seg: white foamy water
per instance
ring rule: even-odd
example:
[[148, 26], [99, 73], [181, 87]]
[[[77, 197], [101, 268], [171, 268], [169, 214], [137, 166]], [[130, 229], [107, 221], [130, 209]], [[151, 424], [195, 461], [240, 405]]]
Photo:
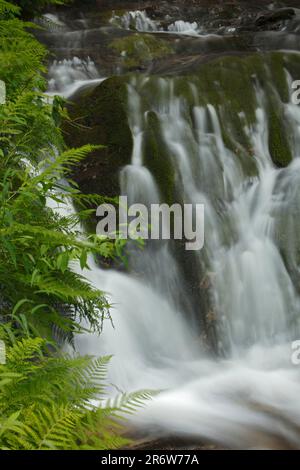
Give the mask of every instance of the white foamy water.
[[149, 18], [146, 11], [142, 11], [136, 10], [138, 11], [130, 11], [121, 16], [115, 15], [111, 18], [111, 23], [119, 25], [124, 28], [129, 30], [132, 29], [142, 32], [150, 32], [159, 31], [161, 28], [159, 23]]
[[100, 75], [93, 61], [89, 58], [83, 60], [77, 57], [70, 59], [56, 60], [50, 65], [48, 73], [49, 77], [48, 84], [48, 90], [47, 94], [51, 96], [56, 95], [68, 98], [81, 88], [87, 86], [101, 83], [104, 79], [99, 77]]
[[35, 18], [35, 22], [43, 28], [50, 32], [54, 33], [57, 32], [66, 31], [67, 29], [67, 25], [56, 15], [51, 13], [47, 13], [41, 16], [42, 17]]
[[168, 31], [171, 32], [188, 35], [199, 35], [199, 28], [197, 23], [195, 22], [191, 23], [180, 20], [178, 20], [168, 26]]
[[110, 22], [128, 30], [135, 30], [141, 32], [149, 32], [147, 33], [159, 32], [161, 33], [166, 32], [191, 36], [196, 36], [200, 35], [201, 30], [197, 22], [189, 22], [181, 20], [178, 20], [172, 23], [167, 26], [163, 26], [161, 21], [152, 19], [148, 16], [146, 11], [141, 11], [140, 10], [127, 12], [121, 16], [114, 15]]
[[[257, 92], [256, 125], [247, 130], [253, 150], [257, 175], [249, 178], [238, 158], [224, 143], [218, 111], [212, 105], [200, 106], [195, 85], [190, 84], [194, 96], [193, 127], [182, 98], [174, 93], [174, 79], [157, 79], [156, 88], [149, 101], [149, 110], [157, 113], [160, 131], [172, 163], [184, 202], [205, 204], [205, 249], [198, 254], [198, 262], [208, 259], [212, 281], [211, 294], [214, 301], [213, 321], [216, 325], [218, 358], [209, 355], [202, 340], [202, 333], [192, 320], [189, 301], [192, 294], [185, 286], [177, 259], [169, 243], [146, 247], [143, 251], [133, 250], [131, 257], [131, 271], [127, 274], [101, 269], [90, 259], [90, 269], [84, 273], [94, 286], [106, 292], [113, 305], [112, 312], [113, 324], [106, 322], [102, 335], [84, 334], [75, 339], [79, 353], [96, 355], [113, 354], [108, 380], [110, 393], [150, 388], [163, 391], [132, 420], [137, 427], [155, 436], [162, 432], [195, 437], [218, 442], [227, 446], [245, 448], [266, 448], [288, 445], [299, 448], [300, 436], [300, 369], [291, 363], [291, 340], [300, 338], [300, 310], [299, 297], [289, 271], [300, 272], [297, 260], [299, 223], [290, 208], [300, 203], [300, 146], [300, 108], [290, 103], [284, 105], [292, 136], [294, 160], [287, 169], [274, 169], [268, 147], [268, 126], [262, 91]], [[161, 191], [152, 173], [145, 165], [143, 152], [148, 119], [141, 98], [149, 81], [132, 79], [128, 92], [128, 116], [134, 142], [132, 161], [120, 173], [122, 193], [128, 195], [129, 201], [149, 204], [163, 201]], [[70, 97], [83, 86], [100, 83], [102, 79], [92, 60], [76, 58], [53, 63], [50, 69], [49, 93]], [[154, 23], [142, 14], [128, 15], [124, 27], [155, 32]], [[196, 23], [189, 24], [182, 22], [175, 23], [173, 32], [196, 32]], [[276, 228], [285, 223], [288, 240], [281, 247], [276, 237]], [[199, 306], [196, 316], [204, 315]]]
[[[181, 98], [174, 95], [172, 79], [159, 79], [154, 111], [158, 111], [161, 131], [185, 190], [185, 201], [204, 203], [206, 208], [206, 254], [209, 258], [214, 280], [213, 286], [219, 350], [226, 355], [215, 360], [205, 352], [199, 334], [182, 309], [179, 297], [189, 297], [189, 292], [180, 289], [182, 285], [177, 263], [168, 246], [164, 245], [154, 251], [150, 248], [133, 256], [133, 266], [144, 267], [143, 278], [130, 274], [102, 271], [95, 265], [86, 274], [93, 284], [108, 292], [114, 305], [112, 311], [114, 327], [107, 323], [101, 336], [89, 335], [77, 338], [77, 347], [83, 353], [98, 355], [110, 353], [114, 355], [109, 371], [112, 394], [116, 389], [126, 391], [148, 388], [164, 390], [133, 419], [137, 426], [155, 435], [160, 432], [196, 437], [218, 442], [230, 447], [253, 448], [269, 448], [288, 445], [298, 447], [300, 437], [300, 370], [291, 363], [291, 341], [299, 335], [299, 299], [276, 242], [274, 228], [288, 205], [299, 196], [300, 160], [296, 159], [287, 170], [274, 169], [266, 143], [268, 130], [265, 111], [258, 97], [257, 126], [250, 129], [258, 173], [258, 177], [247, 179], [235, 155], [225, 147], [216, 110], [210, 105], [203, 107], [197, 105], [196, 95], [194, 109], [196, 132], [192, 132]], [[132, 202], [151, 203], [161, 198], [152, 174], [143, 165], [143, 142], [147, 116], [141, 112], [139, 93], [147, 83], [145, 79], [138, 82], [134, 79], [129, 88], [129, 119], [135, 142], [132, 163], [122, 173], [122, 188]], [[299, 109], [291, 104], [286, 104], [295, 137], [295, 158], [300, 135], [298, 121]], [[221, 219], [214, 201], [219, 195], [224, 200], [224, 213]], [[287, 184], [295, 188], [289, 195], [282, 191]], [[202, 180], [195, 173], [195, 163], [201, 168]]]

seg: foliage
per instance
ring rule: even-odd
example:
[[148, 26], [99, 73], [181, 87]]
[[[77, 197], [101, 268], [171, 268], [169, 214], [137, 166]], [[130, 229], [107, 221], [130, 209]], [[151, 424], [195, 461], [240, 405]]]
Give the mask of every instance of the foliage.
[[[127, 441], [121, 437], [119, 419], [123, 413], [136, 409], [149, 394], [145, 393], [120, 397], [116, 402], [93, 406], [96, 399], [103, 398], [103, 384], [104, 374], [109, 358], [96, 359], [64, 356], [59, 351], [56, 341], [67, 338], [72, 341], [74, 333], [80, 331], [82, 318], [96, 331], [101, 332], [103, 320], [109, 316], [109, 305], [102, 291], [89, 284], [83, 275], [92, 256], [113, 257], [116, 251], [115, 245], [107, 240], [81, 234], [80, 223], [92, 213], [87, 207], [104, 201], [98, 196], [81, 194], [76, 185], [68, 177], [70, 170], [95, 149], [89, 145], [79, 149], [66, 149], [58, 125], [65, 115], [63, 99], [56, 97], [52, 102], [45, 96], [44, 63], [46, 51], [26, 29], [32, 25], [18, 19], [19, 10], [13, 4], [0, 0], [0, 77], [7, 85], [7, 100], [5, 105], [0, 105], [0, 338], [5, 341], [7, 349], [7, 363], [0, 366], [0, 449], [99, 449], [120, 447]], [[72, 200], [81, 209], [77, 212], [70, 210]], [[32, 5], [38, 2], [25, 2]]]
[[168, 42], [148, 34], [135, 33], [125, 37], [114, 39], [110, 45], [113, 50], [121, 55], [126, 50], [126, 54], [123, 58], [122, 62], [126, 67], [131, 68], [147, 64], [154, 59], [159, 59], [168, 56], [174, 52], [172, 48]]
[[[63, 101], [58, 97], [51, 104], [42, 93], [45, 87], [42, 75], [44, 68], [42, 60], [45, 56], [45, 50], [25, 28], [26, 24], [17, 19], [5, 19], [0, 19], [0, 40], [4, 46], [0, 53], [0, 75], [7, 85], [7, 104], [0, 107], [0, 185], [1, 189], [0, 208], [0, 258], [1, 262], [0, 275], [2, 315], [8, 315], [17, 304], [19, 313], [26, 316], [30, 325], [49, 336], [49, 329], [53, 323], [66, 333], [77, 329], [77, 321], [85, 317], [95, 329], [101, 330], [103, 317], [108, 316], [108, 305], [103, 293], [92, 287], [81, 275], [70, 269], [71, 265], [87, 268], [90, 254], [109, 256], [113, 254], [115, 248], [106, 240], [100, 240], [95, 237], [83, 239], [76, 228], [82, 219], [90, 215], [90, 210], [85, 210], [85, 204], [92, 201], [96, 206], [103, 198], [82, 195], [74, 183], [66, 178], [70, 168], [86, 157], [93, 148], [88, 145], [80, 149], [64, 150], [61, 134], [57, 126], [63, 112]], [[66, 203], [72, 199], [82, 210], [78, 214], [68, 213]], [[4, 1], [0, 0], [0, 11], [12, 12]], [[54, 211], [49, 207], [61, 205], [60, 212]], [[11, 35], [17, 40], [13, 43], [10, 39]]]
[[52, 5], [62, 5], [70, 2], [72, 0], [12, 0], [11, 3], [12, 3], [19, 7], [24, 17], [31, 18], [34, 16], [40, 15], [45, 9], [46, 8], [51, 6]]
[[[142, 406], [145, 401], [151, 397], [151, 392], [145, 391], [119, 396], [113, 400], [104, 402], [105, 392], [103, 385], [106, 374], [106, 370], [110, 357], [95, 359], [87, 357], [72, 357], [55, 354], [49, 355], [44, 339], [26, 337], [11, 344], [7, 351], [7, 365], [0, 366], [0, 449], [21, 450], [56, 450], [115, 449], [127, 444], [128, 440], [122, 436], [123, 431], [122, 422], [124, 416], [133, 412]], [[97, 406], [90, 400], [96, 400]]]

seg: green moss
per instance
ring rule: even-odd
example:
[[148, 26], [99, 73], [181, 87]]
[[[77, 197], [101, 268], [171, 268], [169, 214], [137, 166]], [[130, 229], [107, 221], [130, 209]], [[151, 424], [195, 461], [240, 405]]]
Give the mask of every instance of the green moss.
[[145, 135], [144, 163], [151, 172], [155, 179], [165, 202], [170, 204], [174, 202], [175, 182], [175, 175], [174, 166], [171, 161], [170, 156], [167, 150], [161, 134], [159, 120], [155, 112], [149, 112], [147, 116], [147, 129]]
[[150, 62], [155, 59], [159, 59], [173, 53], [173, 50], [167, 41], [160, 39], [149, 34], [145, 34], [135, 33], [122, 38], [114, 39], [110, 45], [113, 50], [119, 54], [124, 54], [123, 61], [124, 65], [129, 68], [139, 66]]
[[93, 90], [89, 90], [80, 95], [69, 108], [69, 113], [73, 123], [66, 122], [64, 126], [65, 140], [69, 146], [76, 147], [87, 144], [104, 145], [105, 147], [94, 152], [80, 165], [73, 176], [83, 192], [101, 194], [112, 197], [118, 196], [120, 192], [119, 183], [119, 172], [122, 167], [130, 162], [133, 146], [133, 140], [127, 117], [127, 90], [125, 77], [112, 77], [101, 84]]
[[[184, 98], [191, 109], [195, 106], [195, 92], [199, 106], [213, 105], [217, 113], [225, 146], [235, 154], [240, 159], [243, 169], [248, 176], [257, 175], [257, 168], [251, 143], [245, 130], [245, 126], [251, 127], [256, 121], [257, 102], [255, 85], [259, 77], [263, 76], [264, 65], [262, 57], [258, 56], [237, 57], [231, 56], [219, 58], [209, 63], [202, 64], [193, 75], [180, 77], [175, 80], [175, 94]], [[191, 83], [193, 84], [194, 92], [191, 91]]]
[[290, 52], [292, 53], [285, 53], [284, 56], [284, 64], [285, 68], [289, 73], [291, 76], [293, 80], [299, 80], [300, 74], [300, 57], [299, 53], [294, 53]]
[[100, 11], [100, 19], [102, 22], [109, 23], [112, 18], [115, 17], [121, 17], [128, 11], [125, 9], [119, 9], [115, 10], [110, 9], [106, 10]]
[[268, 114], [269, 128], [269, 150], [273, 161], [276, 166], [281, 167], [286, 167], [292, 160], [292, 155], [287, 135], [287, 130], [285, 127], [283, 114], [280, 108], [270, 105]]
[[[201, 64], [189, 77], [193, 79], [199, 92], [199, 98], [205, 105], [208, 101], [215, 106], [224, 105], [229, 105], [236, 114], [240, 112], [245, 112], [249, 123], [255, 121], [256, 98], [255, 84], [258, 84], [267, 90], [275, 89], [283, 102], [289, 101], [290, 93], [288, 86], [285, 69], [289, 70], [293, 77], [299, 77], [300, 73], [300, 57], [296, 54], [289, 54], [278, 52], [260, 53], [240, 57], [234, 56], [221, 57], [207, 63]], [[181, 88], [184, 95], [188, 96], [188, 92], [186, 84], [187, 80], [182, 77], [182, 81], [176, 86], [179, 93]]]
[[243, 111], [249, 124], [255, 122], [256, 97], [254, 88], [255, 76], [261, 71], [263, 66], [260, 56], [249, 56], [245, 58], [230, 56], [228, 57], [221, 57], [216, 60], [202, 65], [197, 71], [197, 83], [200, 99], [215, 106], [224, 106], [231, 109], [231, 114], [236, 116]]
[[[253, 126], [257, 124], [256, 110], [262, 105], [267, 112], [269, 132], [269, 146], [270, 154], [275, 165], [281, 167], [287, 166], [292, 159], [291, 149], [289, 143], [289, 131], [285, 123], [284, 108], [283, 104], [289, 101], [292, 90], [289, 90], [286, 72], [287, 68], [293, 77], [300, 77], [300, 58], [296, 55], [276, 52], [262, 54], [246, 55], [241, 57], [233, 56], [222, 57], [207, 63], [202, 64], [191, 74], [170, 78], [174, 84], [174, 96], [182, 98], [186, 105], [187, 111], [187, 116], [192, 116], [191, 121], [193, 126], [193, 108], [196, 103], [201, 106], [213, 105], [218, 115], [224, 142], [227, 148], [233, 152], [239, 160], [245, 174], [249, 176], [256, 175], [258, 170], [253, 147], [249, 135]], [[142, 89], [143, 102], [150, 110], [154, 102], [157, 108], [162, 101], [163, 88], [159, 86], [157, 77], [152, 77]], [[158, 140], [159, 129], [155, 129], [154, 134]], [[149, 146], [155, 149], [155, 145], [151, 141]], [[210, 127], [209, 131], [212, 131], [211, 124], [207, 123]], [[258, 90], [263, 92], [260, 97]]]
[[282, 101], [286, 103], [290, 101], [290, 91], [288, 86], [285, 65], [285, 57], [282, 53], [276, 52], [269, 55], [269, 63], [272, 74], [270, 77], [270, 84], [274, 84], [279, 95]]
[[[247, 172], [251, 174], [257, 173], [250, 142], [244, 128], [245, 124], [249, 127], [256, 123], [256, 110], [259, 105], [257, 101], [257, 88], [264, 90], [265, 105], [268, 111], [269, 135], [269, 147], [271, 156], [275, 165], [283, 167], [289, 164], [292, 158], [288, 135], [283, 112], [283, 103], [289, 102], [291, 91], [288, 86], [286, 70], [294, 77], [300, 76], [300, 59], [298, 55], [276, 52], [239, 57], [232, 56], [217, 58], [219, 59], [201, 65], [193, 76], [179, 78], [176, 87], [176, 93], [182, 95], [193, 106], [194, 99], [189, 90], [188, 84], [190, 80], [196, 87], [200, 105], [212, 104], [218, 111], [225, 145], [243, 160], [243, 168], [248, 168]], [[245, 165], [247, 155], [249, 159], [249, 165]], [[246, 117], [241, 121], [241, 112]]]
[[[257, 98], [257, 89], [264, 90], [264, 106], [267, 111], [269, 127], [269, 145], [270, 153], [275, 165], [283, 167], [289, 164], [292, 158], [288, 133], [286, 128], [282, 102], [288, 101], [290, 92], [286, 80], [285, 67], [295, 79], [300, 76], [300, 57], [295, 54], [286, 54], [278, 52], [237, 57], [233, 56], [221, 57], [213, 61], [201, 64], [192, 74], [178, 76], [172, 79], [174, 83], [174, 97], [181, 97], [185, 103], [186, 114], [192, 125], [192, 110], [196, 103], [203, 106], [213, 105], [217, 112], [225, 145], [239, 158], [243, 171], [248, 175], [257, 174], [257, 167], [251, 143], [245, 130], [245, 125], [250, 128], [256, 123], [256, 110], [259, 105]], [[93, 90], [89, 90], [76, 99], [70, 110], [71, 117], [83, 128], [65, 125], [67, 143], [72, 146], [79, 146], [87, 143], [107, 145], [105, 149], [96, 152], [84, 162], [75, 175], [75, 180], [80, 184], [83, 191], [115, 196], [119, 194], [119, 170], [131, 160], [133, 141], [127, 118], [127, 90], [128, 76], [110, 78]], [[148, 112], [144, 146], [145, 164], [154, 175], [165, 202], [173, 202], [175, 198], [175, 172], [170, 151], [166, 146], [161, 133], [158, 117], [154, 112]], [[111, 46], [118, 52], [127, 50], [127, 59], [129, 64], [144, 62], [151, 58], [170, 52], [168, 44], [155, 36], [142, 34], [131, 34], [122, 39], [116, 39]], [[142, 115], [151, 109], [159, 109], [159, 105], [169, 98], [163, 94], [169, 91], [161, 85], [159, 77], [151, 75], [146, 83], [141, 76], [142, 85], [140, 90]]]

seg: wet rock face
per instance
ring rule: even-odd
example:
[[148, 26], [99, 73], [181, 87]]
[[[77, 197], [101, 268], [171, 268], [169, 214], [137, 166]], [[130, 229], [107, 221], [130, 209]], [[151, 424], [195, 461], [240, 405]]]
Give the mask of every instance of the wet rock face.
[[279, 49], [300, 50], [300, 18], [299, 1], [289, 0], [277, 2], [266, 1], [208, 0], [141, 1], [99, 0], [91, 0], [87, 2], [78, 2], [67, 8], [57, 8], [52, 10], [50, 20], [57, 16], [54, 24], [44, 19], [45, 31], [35, 32], [46, 44], [57, 60], [78, 58], [83, 59], [90, 57], [101, 76], [108, 76], [135, 71], [144, 71], [148, 73], [180, 73], [201, 62], [213, 59], [217, 56], [232, 54], [243, 54], [247, 52], [275, 50]]
[[[211, 105], [218, 115], [224, 145], [242, 174], [249, 179], [257, 175], [256, 153], [245, 129], [245, 121], [248, 129], [256, 125], [257, 89], [264, 91], [267, 135], [266, 151], [277, 167], [287, 167], [292, 159], [293, 136], [289, 136], [289, 125], [285, 116], [285, 105], [290, 99], [285, 70], [294, 79], [300, 79], [300, 60], [293, 56], [272, 51], [284, 48], [298, 51], [300, 47], [299, 34], [300, 28], [299, 11], [289, 2], [290, 8], [281, 3], [239, 1], [193, 0], [132, 2], [128, 1], [99, 0], [65, 10], [57, 16], [60, 23], [40, 34], [58, 59], [69, 59], [73, 68], [82, 67], [81, 59], [90, 58], [84, 65], [88, 78], [93, 79], [93, 66], [96, 70], [95, 77], [114, 76], [97, 86], [91, 85], [72, 96], [69, 111], [72, 121], [64, 124], [65, 141], [71, 147], [78, 147], [88, 143], [105, 147], [94, 151], [76, 170], [72, 176], [84, 193], [94, 193], [114, 197], [120, 194], [119, 171], [132, 160], [133, 140], [128, 118], [127, 86], [131, 79], [145, 81], [138, 93], [142, 98], [142, 117], [145, 121], [143, 132], [143, 163], [151, 173], [159, 190], [162, 202], [182, 202], [183, 187], [174, 162], [174, 156], [166, 144], [160, 123], [159, 80], [172, 80], [174, 85], [174, 97], [182, 101], [187, 113], [188, 130], [197, 133], [193, 111], [196, 103], [204, 109]], [[218, 350], [214, 311], [215, 307], [211, 294], [215, 274], [206, 269], [209, 265], [206, 259], [201, 263], [193, 253], [186, 253], [182, 244], [178, 243], [173, 248], [187, 287], [191, 294], [193, 310], [203, 312], [198, 318], [201, 329], [204, 333], [203, 341]], [[206, 182], [195, 160], [193, 172], [201, 183], [200, 191], [217, 193], [215, 204], [223, 215], [224, 185], [222, 174], [217, 168]], [[194, 158], [192, 145], [189, 149], [189, 158]]]
[[272, 11], [268, 13], [260, 15], [256, 20], [255, 23], [258, 27], [263, 27], [266, 25], [270, 27], [274, 27], [275, 24], [277, 28], [283, 27], [283, 23], [295, 18], [296, 16], [296, 10], [292, 8], [283, 8], [278, 10]]
[[79, 186], [82, 192], [87, 194], [92, 193], [105, 195], [109, 197], [114, 197], [120, 194], [119, 179], [119, 172], [122, 167], [130, 162], [133, 144], [131, 132], [128, 123], [126, 109], [126, 85], [122, 78], [114, 77], [107, 80], [94, 89], [90, 89], [72, 98], [73, 102], [69, 107], [70, 122], [65, 122], [63, 129], [66, 143], [70, 147], [79, 147], [86, 144], [101, 145], [105, 147], [94, 151], [87, 159], [78, 166], [72, 176]]
[[[285, 167], [291, 162], [293, 138], [289, 133], [289, 124], [285, 118], [285, 104], [289, 102], [290, 96], [286, 78], [286, 70], [294, 80], [300, 75], [300, 60], [297, 54], [272, 53], [260, 54], [221, 57], [193, 68], [192, 72], [181, 74], [173, 78], [168, 76], [162, 78], [168, 81], [172, 80], [174, 98], [182, 101], [187, 117], [193, 128], [193, 113], [196, 93], [198, 106], [212, 105], [217, 111], [221, 125], [222, 137], [226, 148], [233, 153], [241, 166], [243, 173], [250, 177], [258, 174], [251, 142], [245, 128], [251, 129], [256, 123], [256, 111], [259, 106], [257, 99], [257, 88], [264, 92], [264, 107], [267, 113], [268, 143], [270, 156], [277, 167]], [[119, 176], [120, 170], [131, 161], [133, 146], [132, 132], [129, 126], [129, 117], [127, 87], [133, 76], [122, 76], [109, 78], [96, 87], [88, 88], [73, 96], [69, 111], [72, 122], [65, 122], [64, 132], [66, 142], [71, 148], [89, 144], [106, 146], [95, 151], [76, 170], [73, 177], [83, 192], [103, 194], [112, 197], [120, 195]], [[143, 162], [154, 177], [164, 201], [172, 204], [182, 192], [178, 187], [172, 154], [167, 147], [162, 133], [159, 113], [160, 105], [160, 76], [153, 75], [140, 88], [144, 138], [143, 151]], [[135, 80], [143, 82], [143, 78], [137, 74]], [[221, 187], [221, 182], [216, 180], [215, 187]], [[210, 187], [204, 189], [209, 193]], [[194, 152], [191, 148], [191, 159]]]

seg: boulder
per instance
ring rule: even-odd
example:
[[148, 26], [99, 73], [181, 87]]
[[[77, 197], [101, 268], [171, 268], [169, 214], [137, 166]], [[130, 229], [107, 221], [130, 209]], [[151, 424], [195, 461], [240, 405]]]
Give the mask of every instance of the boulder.
[[130, 162], [133, 145], [132, 135], [128, 122], [126, 109], [127, 103], [126, 80], [120, 77], [113, 77], [106, 80], [95, 88], [85, 90], [79, 96], [75, 96], [68, 107], [69, 115], [71, 119], [66, 121], [63, 128], [65, 140], [69, 147], [79, 147], [86, 144], [101, 145], [106, 147], [93, 151], [75, 170], [71, 176], [78, 185], [83, 193], [95, 193], [110, 197], [114, 197], [120, 194], [119, 177], [119, 172], [122, 167]]
[[294, 8], [282, 8], [265, 14], [259, 15], [255, 22], [256, 26], [260, 27], [258, 28], [265, 27], [274, 27], [274, 25], [280, 23], [288, 21], [292, 19], [296, 14]]

